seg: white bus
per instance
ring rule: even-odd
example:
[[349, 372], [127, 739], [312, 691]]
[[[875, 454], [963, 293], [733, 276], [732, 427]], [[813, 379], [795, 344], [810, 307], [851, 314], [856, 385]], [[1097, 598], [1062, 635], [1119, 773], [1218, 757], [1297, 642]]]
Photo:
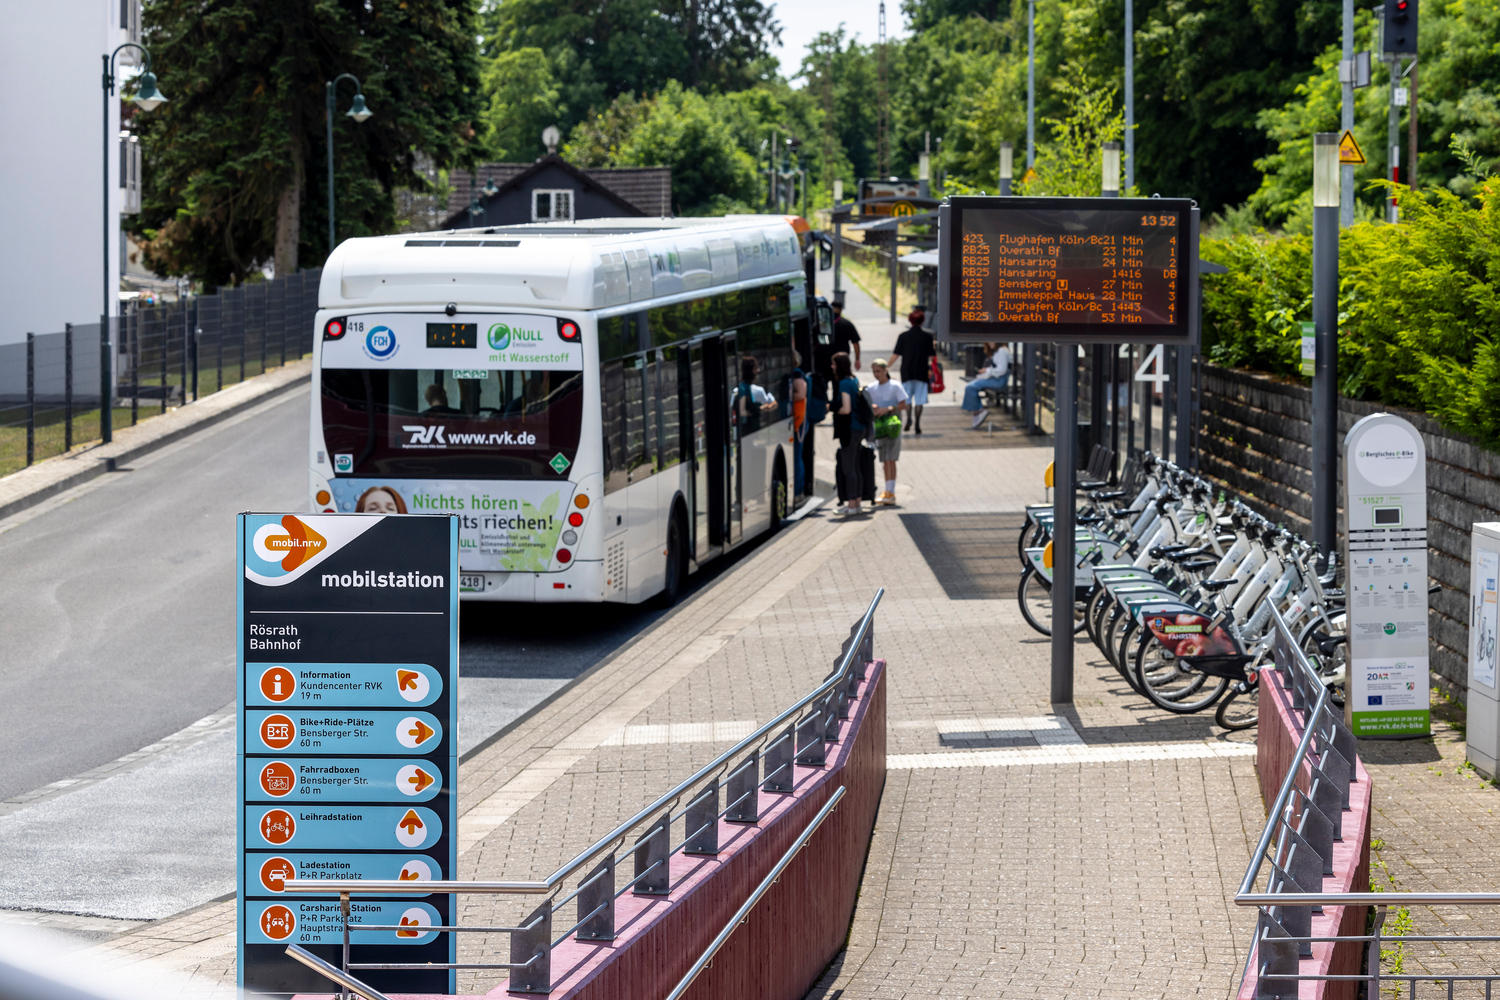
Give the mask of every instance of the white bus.
[[806, 316], [805, 222], [778, 215], [714, 219], [615, 219], [348, 240], [334, 250], [323, 270], [316, 324], [310, 451], [310, 509], [322, 512], [451, 512], [461, 517], [460, 590], [471, 601], [639, 602], [657, 595], [674, 598], [688, 575], [708, 561], [779, 525], [787, 513], [793, 462], [789, 381], [793, 365], [793, 324]]

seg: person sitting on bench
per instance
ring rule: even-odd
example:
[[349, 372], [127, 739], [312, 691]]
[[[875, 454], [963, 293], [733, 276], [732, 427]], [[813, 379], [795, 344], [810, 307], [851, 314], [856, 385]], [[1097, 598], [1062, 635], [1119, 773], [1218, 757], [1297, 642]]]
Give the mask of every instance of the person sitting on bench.
[[981, 428], [990, 412], [980, 401], [980, 393], [987, 390], [1004, 391], [1008, 384], [1011, 358], [1008, 346], [1004, 344], [985, 343], [985, 354], [989, 364], [977, 373], [977, 377], [965, 387], [963, 410], [974, 414], [971, 429]]

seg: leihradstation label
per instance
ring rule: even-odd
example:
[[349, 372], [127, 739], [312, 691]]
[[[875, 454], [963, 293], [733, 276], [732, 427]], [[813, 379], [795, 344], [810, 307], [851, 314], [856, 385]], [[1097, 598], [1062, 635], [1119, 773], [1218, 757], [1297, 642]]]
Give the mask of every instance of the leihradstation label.
[[[457, 519], [447, 515], [328, 515], [242, 514], [239, 519], [239, 983], [257, 993], [329, 992], [330, 984], [284, 954], [293, 942], [338, 965], [343, 941], [337, 896], [287, 893], [286, 879], [389, 880], [428, 881], [452, 877], [456, 860], [457, 697]], [[351, 961], [367, 963], [454, 963], [456, 952], [451, 936], [421, 929], [451, 923], [451, 896], [354, 896], [351, 900]], [[385, 993], [455, 993], [457, 983], [451, 970], [370, 970], [363, 978]], [[360, 925], [397, 925], [400, 931], [362, 930]]]

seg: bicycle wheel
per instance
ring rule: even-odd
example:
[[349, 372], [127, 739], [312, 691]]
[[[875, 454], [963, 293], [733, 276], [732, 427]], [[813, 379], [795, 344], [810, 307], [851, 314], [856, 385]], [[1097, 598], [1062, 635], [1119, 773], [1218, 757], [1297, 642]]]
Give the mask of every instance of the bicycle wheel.
[[1133, 668], [1133, 647], [1138, 641], [1140, 629], [1138, 623], [1127, 615], [1121, 614], [1117, 622], [1117, 628], [1113, 634], [1112, 661], [1116, 669], [1137, 694], [1144, 694]]
[[1154, 636], [1146, 633], [1149, 637], [1139, 644], [1135, 655], [1136, 678], [1143, 692], [1152, 703], [1168, 711], [1178, 714], [1190, 714], [1203, 710], [1216, 702], [1228, 688], [1229, 680], [1223, 677], [1211, 677], [1187, 665], [1162, 645]]
[[1242, 683], [1236, 683], [1219, 703], [1215, 715], [1215, 721], [1217, 725], [1229, 731], [1239, 731], [1255, 727], [1258, 721], [1258, 690], [1253, 684], [1247, 688]]
[[1088, 633], [1092, 641], [1102, 649], [1101, 641], [1100, 626], [1103, 616], [1107, 612], [1110, 601], [1110, 596], [1103, 586], [1095, 586], [1085, 608], [1085, 620]]
[[1018, 590], [1018, 601], [1023, 618], [1035, 630], [1045, 636], [1051, 636], [1052, 606], [1051, 588], [1049, 582], [1040, 576], [1032, 567], [1028, 566], [1022, 573]]

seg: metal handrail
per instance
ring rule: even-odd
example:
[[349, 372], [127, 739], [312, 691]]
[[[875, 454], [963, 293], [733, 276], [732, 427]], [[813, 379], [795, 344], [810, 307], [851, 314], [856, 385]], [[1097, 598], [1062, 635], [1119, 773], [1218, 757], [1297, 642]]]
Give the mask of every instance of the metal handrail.
[[774, 730], [839, 685], [863, 649], [876, 611], [885, 591], [879, 588], [855, 630], [851, 631], [851, 641], [834, 671], [818, 687], [654, 801], [549, 875], [544, 881], [471, 883], [451, 881], [406, 882], [362, 880], [285, 880], [284, 889], [290, 892], [384, 893], [397, 892], [416, 894], [471, 892], [504, 893], [544, 893], [554, 890], [563, 880], [623, 838], [642, 822], [653, 818], [662, 807], [679, 799], [685, 792], [723, 766], [737, 755], [771, 734]]
[[[1294, 669], [1302, 669], [1318, 687], [1319, 693], [1316, 703], [1307, 716], [1303, 734], [1273, 805], [1268, 811], [1268, 818], [1235, 898], [1236, 903], [1242, 905], [1255, 905], [1247, 903], [1241, 904], [1241, 899], [1252, 893], [1255, 881], [1265, 860], [1268, 847], [1288, 802], [1315, 733], [1315, 720], [1321, 717], [1330, 696], [1330, 691], [1308, 664], [1301, 650], [1292, 645]], [[1279, 629], [1285, 635], [1290, 633], [1283, 617], [1272, 601], [1267, 598], [1272, 616], [1272, 631]]]
[[365, 1000], [391, 1000], [385, 994], [313, 954], [300, 946], [293, 944], [284, 949], [288, 956], [319, 973], [328, 979]]
[[714, 957], [741, 924], [745, 922], [751, 910], [777, 880], [785, 869], [802, 849], [845, 794], [846, 786], [840, 786], [833, 794], [774, 867], [751, 894], [665, 1000], [679, 1000], [692, 983], [708, 966]]

